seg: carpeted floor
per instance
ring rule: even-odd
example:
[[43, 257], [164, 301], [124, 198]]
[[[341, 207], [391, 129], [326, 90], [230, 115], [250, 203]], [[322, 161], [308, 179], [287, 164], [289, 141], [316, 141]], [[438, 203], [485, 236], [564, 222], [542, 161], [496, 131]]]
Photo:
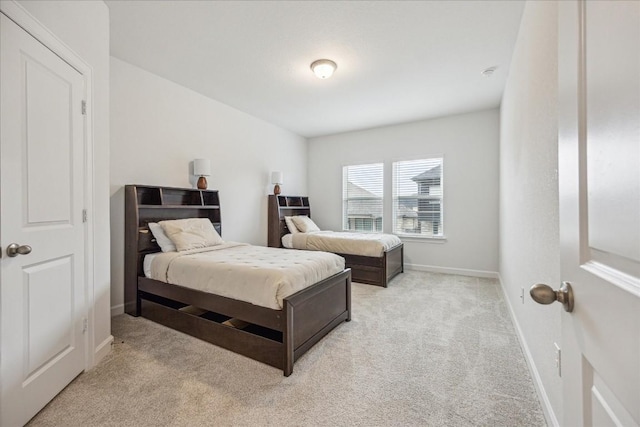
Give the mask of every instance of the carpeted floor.
[[545, 426], [545, 420], [499, 286], [496, 280], [409, 271], [395, 278], [386, 289], [353, 283], [353, 320], [338, 327], [298, 361], [291, 376], [286, 378], [276, 369], [143, 319], [123, 315], [113, 318], [112, 330], [115, 340], [113, 351], [95, 368], [79, 376], [30, 422], [31, 426], [198, 426], [202, 425], [225, 426]]

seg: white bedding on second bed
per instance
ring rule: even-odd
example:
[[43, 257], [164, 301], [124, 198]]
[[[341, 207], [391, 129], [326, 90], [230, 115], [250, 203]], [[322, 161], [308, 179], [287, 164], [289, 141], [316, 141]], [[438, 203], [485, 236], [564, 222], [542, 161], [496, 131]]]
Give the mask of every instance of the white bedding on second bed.
[[[251, 303], [257, 305], [278, 310], [283, 308], [283, 298], [344, 270], [344, 258], [331, 253], [289, 250], [229, 242], [215, 246], [178, 252], [155, 253], [153, 258], [148, 263], [151, 269], [149, 278]], [[146, 255], [144, 265], [148, 264]]]
[[396, 236], [391, 234], [375, 233], [365, 233], [322, 231], [288, 234], [282, 237], [282, 242], [284, 247], [306, 250], [319, 251], [375, 257], [381, 257], [384, 252], [402, 243], [400, 239]]

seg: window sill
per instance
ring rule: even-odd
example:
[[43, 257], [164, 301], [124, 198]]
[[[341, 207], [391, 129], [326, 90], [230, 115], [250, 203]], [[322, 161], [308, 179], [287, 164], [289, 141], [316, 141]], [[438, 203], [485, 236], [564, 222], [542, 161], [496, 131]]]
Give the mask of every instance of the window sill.
[[444, 244], [447, 240], [446, 236], [432, 237], [421, 237], [409, 235], [400, 234], [396, 234], [402, 241], [415, 242], [429, 243], [438, 244]]

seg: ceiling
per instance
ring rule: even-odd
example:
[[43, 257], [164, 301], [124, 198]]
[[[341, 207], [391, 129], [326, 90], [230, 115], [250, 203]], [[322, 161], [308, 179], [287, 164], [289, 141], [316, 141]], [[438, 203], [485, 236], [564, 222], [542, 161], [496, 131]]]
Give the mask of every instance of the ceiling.
[[[499, 106], [524, 6], [524, 1], [472, 1], [108, 1], [111, 23], [111, 55], [249, 114], [306, 137], [312, 137], [485, 109]], [[326, 80], [319, 79], [309, 70], [310, 62], [326, 57], [339, 64], [334, 76]], [[491, 77], [483, 77], [482, 70], [494, 66], [499, 67]]]

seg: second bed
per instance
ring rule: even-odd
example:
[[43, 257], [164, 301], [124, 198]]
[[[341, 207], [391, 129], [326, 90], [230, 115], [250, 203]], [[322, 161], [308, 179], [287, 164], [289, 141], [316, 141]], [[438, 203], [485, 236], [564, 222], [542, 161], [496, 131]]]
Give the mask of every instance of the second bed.
[[344, 257], [346, 268], [351, 268], [352, 280], [356, 282], [386, 287], [395, 276], [403, 272], [404, 267], [403, 258], [403, 244], [397, 236], [379, 233], [359, 233], [319, 231], [292, 233], [291, 218], [298, 217], [302, 220], [312, 217], [308, 197], [270, 195], [268, 210], [268, 245], [272, 247], [286, 247], [285, 243], [291, 243], [291, 248], [310, 250], [320, 250], [332, 252]]

